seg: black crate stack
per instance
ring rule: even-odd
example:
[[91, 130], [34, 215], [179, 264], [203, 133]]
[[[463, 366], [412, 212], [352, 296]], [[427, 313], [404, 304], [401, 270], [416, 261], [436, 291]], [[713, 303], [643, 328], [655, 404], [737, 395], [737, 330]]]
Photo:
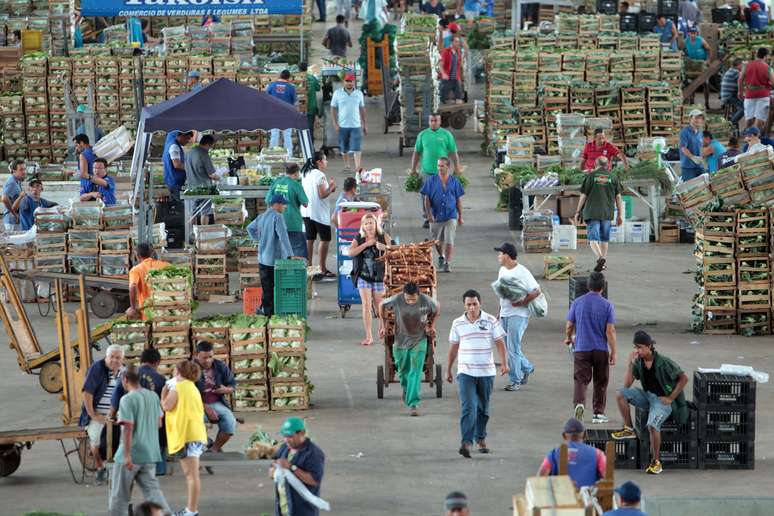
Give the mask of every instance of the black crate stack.
[[[689, 402], [688, 407], [689, 416], [685, 423], [679, 423], [675, 415], [670, 415], [666, 422], [662, 425], [661, 430], [660, 460], [665, 469], [697, 469], [697, 411], [695, 406]], [[643, 468], [649, 464], [651, 458], [650, 447], [650, 435], [647, 428], [648, 410], [635, 408], [635, 429], [640, 447], [640, 464]]]
[[615, 448], [615, 469], [638, 469], [641, 467], [640, 454], [640, 443], [639, 439], [632, 439], [614, 440], [611, 435], [614, 430], [604, 429], [588, 429], [584, 440], [585, 444], [595, 447], [605, 453], [607, 441], [613, 441]]
[[755, 412], [756, 382], [750, 377], [696, 371], [693, 378], [694, 398], [697, 407], [698, 463], [699, 469], [754, 469]]

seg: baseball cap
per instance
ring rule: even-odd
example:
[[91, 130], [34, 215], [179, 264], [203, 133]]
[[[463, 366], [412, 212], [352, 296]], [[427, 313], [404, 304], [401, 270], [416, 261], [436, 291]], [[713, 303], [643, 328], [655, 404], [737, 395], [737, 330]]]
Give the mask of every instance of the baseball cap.
[[748, 128], [743, 132], [744, 136], [758, 136], [760, 135], [760, 131], [758, 127], [753, 126]]
[[346, 75], [345, 73], [344, 80], [347, 81], [355, 81], [356, 79], [354, 74], [352, 73], [347, 73]]
[[468, 503], [466, 495], [464, 493], [457, 491], [448, 494], [445, 499], [444, 504], [445, 510], [447, 511], [466, 508], [468, 507]]
[[298, 432], [305, 430], [305, 424], [302, 418], [296, 417], [288, 417], [280, 428], [280, 434], [286, 437], [292, 436]]
[[579, 420], [575, 418], [570, 418], [565, 424], [563, 432], [565, 433], [572, 434], [583, 433], [585, 430], [583, 423]]
[[191, 78], [198, 78], [200, 77], [200, 73], [197, 71], [191, 71], [188, 73], [188, 77]]
[[457, 23], [451, 22], [448, 27], [451, 32], [454, 33], [458, 32], [460, 30], [460, 26]]
[[41, 180], [37, 178], [33, 178], [28, 181], [28, 186], [31, 186], [35, 184], [39, 184], [41, 185], [43, 184]]
[[695, 27], [690, 27], [688, 30], [689, 33], [698, 33], [698, 29]]
[[638, 330], [634, 335], [633, 339], [633, 343], [637, 345], [644, 345], [649, 346], [653, 344], [653, 340], [649, 334], [642, 330]]
[[698, 116], [704, 116], [704, 112], [699, 109], [693, 109], [689, 114], [690, 117], [692, 118]]
[[614, 490], [621, 498], [624, 502], [631, 503], [638, 503], [641, 499], [641, 490], [635, 483], [631, 481], [627, 481], [618, 487]]
[[517, 249], [513, 244], [505, 242], [499, 247], [495, 247], [494, 250], [501, 252], [509, 256], [514, 260], [517, 256]]
[[288, 201], [283, 194], [274, 194], [270, 199], [269, 205], [278, 204], [288, 205]]

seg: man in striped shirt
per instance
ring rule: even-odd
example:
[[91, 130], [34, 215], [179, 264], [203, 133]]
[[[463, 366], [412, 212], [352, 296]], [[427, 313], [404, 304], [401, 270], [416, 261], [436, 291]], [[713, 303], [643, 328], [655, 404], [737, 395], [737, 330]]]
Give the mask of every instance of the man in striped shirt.
[[733, 109], [733, 114], [730, 120], [736, 131], [738, 131], [738, 124], [744, 115], [744, 109], [742, 99], [739, 98], [738, 80], [743, 67], [743, 60], [738, 58], [733, 60], [732, 65], [722, 76], [720, 95], [721, 105], [730, 105]]
[[453, 321], [449, 337], [450, 348], [448, 358], [447, 381], [453, 383], [452, 367], [458, 359], [457, 378], [461, 406], [460, 429], [462, 438], [459, 453], [469, 459], [474, 437], [480, 453], [490, 453], [485, 441], [486, 435], [486, 427], [489, 417], [489, 400], [497, 371], [494, 361], [493, 348], [496, 343], [501, 363], [500, 374], [505, 377], [509, 372], [505, 347], [505, 331], [497, 319], [481, 309], [480, 294], [474, 290], [468, 290], [463, 295], [465, 313]]

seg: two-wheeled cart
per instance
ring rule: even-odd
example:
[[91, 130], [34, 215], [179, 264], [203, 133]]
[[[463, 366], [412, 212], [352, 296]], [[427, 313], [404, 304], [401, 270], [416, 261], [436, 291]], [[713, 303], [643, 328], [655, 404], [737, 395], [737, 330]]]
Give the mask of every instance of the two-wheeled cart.
[[[54, 440], [59, 442], [70, 473], [74, 482], [78, 484], [83, 483], [85, 471], [94, 469], [93, 459], [89, 453], [89, 447], [87, 435], [85, 429], [73, 425], [49, 428], [29, 429], [0, 432], [0, 477], [5, 477], [14, 473], [21, 464], [22, 450], [31, 448], [33, 444], [39, 441]], [[80, 479], [76, 474], [76, 470], [71, 460], [72, 454], [76, 454], [81, 464]], [[72, 446], [68, 447], [65, 443], [72, 441]]]
[[[377, 374], [376, 378], [377, 390], [377, 399], [384, 399], [384, 390], [391, 383], [398, 383], [396, 377], [397, 373], [392, 349], [394, 341], [394, 335], [386, 335], [384, 341], [385, 352], [384, 365], [377, 366]], [[428, 383], [431, 388], [435, 387], [435, 393], [437, 398], [441, 398], [443, 393], [443, 378], [442, 365], [435, 363], [434, 356], [436, 348], [436, 338], [428, 336], [427, 349], [424, 366], [424, 377], [423, 382]]]

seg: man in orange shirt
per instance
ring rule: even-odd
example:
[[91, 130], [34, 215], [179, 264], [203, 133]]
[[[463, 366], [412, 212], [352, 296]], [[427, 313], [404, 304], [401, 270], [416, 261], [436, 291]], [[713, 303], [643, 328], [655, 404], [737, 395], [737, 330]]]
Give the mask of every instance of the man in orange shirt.
[[132, 268], [129, 273], [129, 288], [130, 306], [126, 311], [127, 318], [132, 319], [140, 318], [145, 319], [143, 311], [144, 303], [150, 292], [145, 280], [146, 276], [149, 271], [163, 268], [169, 265], [167, 262], [153, 258], [153, 249], [148, 243], [142, 243], [137, 248], [136, 252], [140, 263]]

